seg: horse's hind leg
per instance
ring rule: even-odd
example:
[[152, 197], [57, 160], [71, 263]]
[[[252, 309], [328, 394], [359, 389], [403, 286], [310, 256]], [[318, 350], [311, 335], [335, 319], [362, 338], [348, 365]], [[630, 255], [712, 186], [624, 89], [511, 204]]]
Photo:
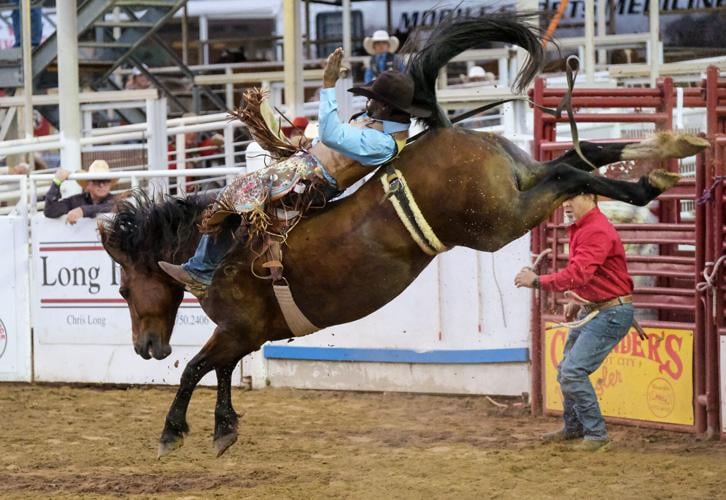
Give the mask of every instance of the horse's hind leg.
[[[635, 142], [597, 143], [581, 142], [580, 147], [583, 154], [592, 164], [598, 167], [622, 161], [637, 160], [648, 160], [658, 162], [674, 158], [683, 158], [693, 155], [710, 146], [706, 139], [690, 134], [666, 131], [657, 134], [643, 141]], [[545, 163], [545, 167], [551, 167], [563, 163], [584, 171], [588, 172], [593, 170], [592, 166], [586, 162], [573, 149], [556, 159]]]
[[657, 169], [635, 182], [615, 180], [592, 175], [565, 164], [551, 166], [546, 175], [535, 186], [519, 195], [515, 220], [519, 220], [521, 225], [514, 229], [517, 237], [540, 223], [566, 200], [581, 193], [590, 193], [604, 196], [635, 205], [644, 206], [676, 183], [680, 177], [676, 174]]

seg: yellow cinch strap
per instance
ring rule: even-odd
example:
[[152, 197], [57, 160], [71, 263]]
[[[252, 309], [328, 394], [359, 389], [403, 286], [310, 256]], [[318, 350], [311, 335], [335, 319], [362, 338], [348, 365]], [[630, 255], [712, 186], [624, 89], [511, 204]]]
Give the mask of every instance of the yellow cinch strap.
[[[382, 185], [387, 198], [391, 201], [398, 216], [408, 231], [412, 238], [427, 255], [434, 256], [449, 249], [438, 238], [422, 213], [413, 196], [402, 173], [398, 170], [391, 167], [381, 178]], [[404, 202], [408, 209], [404, 209]]]

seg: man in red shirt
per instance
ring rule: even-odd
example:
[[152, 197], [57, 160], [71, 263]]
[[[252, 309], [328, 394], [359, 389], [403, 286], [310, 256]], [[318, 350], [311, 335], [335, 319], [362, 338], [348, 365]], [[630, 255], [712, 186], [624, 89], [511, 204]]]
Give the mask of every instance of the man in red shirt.
[[[578, 319], [596, 310], [598, 314], [578, 328], [571, 328], [564, 349], [564, 357], [558, 368], [558, 378], [563, 396], [563, 429], [543, 435], [543, 440], [550, 442], [585, 438], [578, 447], [585, 451], [595, 451], [609, 442], [606, 427], [589, 375], [597, 369], [612, 349], [628, 332], [633, 320], [632, 292], [633, 284], [627, 270], [624, 247], [614, 227], [596, 205], [595, 195], [581, 194], [563, 203], [565, 219], [574, 220], [569, 229], [569, 262], [565, 269], [553, 274], [538, 276], [527, 266], [515, 276], [515, 285], [561, 292], [569, 290], [589, 302], [579, 311]], [[566, 315], [570, 321], [576, 312], [568, 305]]]

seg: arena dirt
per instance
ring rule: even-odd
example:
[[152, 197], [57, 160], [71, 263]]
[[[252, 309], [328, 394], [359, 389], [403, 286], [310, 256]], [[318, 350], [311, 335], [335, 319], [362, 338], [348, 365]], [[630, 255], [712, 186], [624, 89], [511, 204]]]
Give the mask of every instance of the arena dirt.
[[537, 436], [558, 426], [556, 418], [530, 418], [522, 407], [497, 408], [484, 398], [394, 394], [323, 392], [280, 389], [233, 393], [236, 410], [247, 411], [241, 423], [239, 441], [220, 459], [215, 458], [211, 447], [214, 391], [199, 388], [192, 401], [189, 416], [191, 431], [183, 448], [162, 460], [156, 460], [156, 445], [166, 410], [174, 395], [173, 388], [104, 389], [55, 386], [0, 384], [0, 498], [85, 498], [118, 497], [195, 499], [199, 498], [371, 498], [379, 500], [391, 498], [639, 498], [722, 498], [726, 489], [726, 443], [700, 441], [691, 435], [625, 427], [610, 426], [614, 443], [609, 451], [588, 454], [571, 451], [568, 446], [541, 445]]

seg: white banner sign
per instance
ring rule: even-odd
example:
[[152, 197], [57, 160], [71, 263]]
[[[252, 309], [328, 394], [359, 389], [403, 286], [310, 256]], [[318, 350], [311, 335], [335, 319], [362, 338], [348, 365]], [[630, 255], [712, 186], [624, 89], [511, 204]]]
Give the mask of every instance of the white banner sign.
[[29, 316], [28, 277], [28, 257], [27, 220], [19, 216], [5, 216], [0, 218], [0, 241], [4, 247], [3, 257], [0, 261], [0, 325], [0, 381], [30, 381], [32, 373], [31, 352], [31, 336]]
[[[204, 313], [194, 297], [186, 294], [179, 312], [171, 341], [173, 353], [162, 361], [145, 361], [133, 351], [130, 315], [125, 301], [118, 293], [121, 269], [111, 260], [101, 244], [94, 219], [82, 219], [72, 227], [61, 220], [48, 219], [39, 214], [32, 219], [33, 243], [33, 316], [36, 350], [36, 380], [131, 383], [177, 383], [185, 365], [211, 335], [214, 325]], [[214, 378], [205, 378], [204, 383], [214, 383]]]

